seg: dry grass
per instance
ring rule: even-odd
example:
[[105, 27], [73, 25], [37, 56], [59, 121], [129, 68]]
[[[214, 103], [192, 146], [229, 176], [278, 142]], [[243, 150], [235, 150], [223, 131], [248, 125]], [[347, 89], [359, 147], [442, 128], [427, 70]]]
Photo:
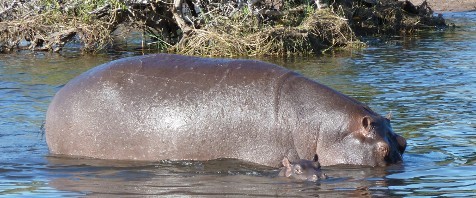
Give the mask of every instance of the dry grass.
[[[0, 22], [0, 52], [6, 52], [18, 49], [41, 50], [45, 50], [60, 51], [66, 43], [75, 40], [79, 41], [82, 45], [83, 50], [90, 51], [96, 51], [102, 49], [112, 41], [111, 34], [112, 25], [113, 17], [108, 18], [101, 20], [92, 20], [91, 18], [79, 16], [60, 10], [56, 7], [52, 6], [43, 6], [43, 9], [27, 12], [22, 8], [16, 14], [9, 17], [4, 17], [5, 21]], [[41, 0], [39, 1], [32, 1], [28, 4], [20, 5], [26, 7], [28, 6], [33, 8], [42, 5], [50, 5]], [[87, 12], [87, 10], [83, 10], [80, 12]]]
[[0, 41], [6, 49], [3, 50], [10, 51], [17, 47], [22, 48], [21, 44], [23, 40], [31, 45], [25, 45], [26, 49], [36, 50], [47, 50], [60, 51], [68, 39], [65, 37], [71, 37], [78, 36], [79, 40], [83, 45], [84, 50], [93, 51], [97, 49], [101, 49], [111, 41], [110, 32], [106, 23], [97, 22], [94, 24], [85, 24], [75, 18], [68, 18], [60, 17], [54, 18], [48, 14], [42, 14], [23, 20], [16, 21], [0, 22]]
[[182, 40], [173, 50], [178, 53], [190, 55], [213, 56], [240, 56], [281, 55], [319, 53], [324, 50], [339, 47], [358, 42], [353, 32], [348, 25], [345, 19], [340, 17], [329, 9], [324, 9], [311, 12], [297, 27], [279, 25], [259, 27], [257, 24], [253, 27], [249, 27], [249, 23], [243, 25], [241, 20], [236, 20], [222, 21], [218, 24], [228, 24], [224, 26], [215, 26], [206, 30], [197, 29], [193, 30], [191, 34], [186, 36]]
[[[95, 51], [103, 49], [113, 42], [113, 30], [121, 23], [131, 30], [142, 31], [144, 42], [148, 37], [157, 45], [157, 49], [183, 54], [205, 56], [260, 56], [264, 55], [281, 56], [320, 53], [330, 50], [352, 47], [360, 47], [364, 45], [356, 38], [356, 31], [359, 35], [372, 34], [397, 34], [403, 32], [412, 33], [416, 30], [445, 24], [441, 17], [433, 17], [431, 9], [424, 5], [409, 7], [417, 9], [417, 14], [412, 14], [402, 8], [404, 2], [389, 0], [382, 0], [374, 6], [363, 5], [361, 1], [341, 0], [340, 5], [334, 4], [329, 8], [317, 10], [306, 1], [285, 1], [281, 10], [271, 9], [265, 4], [258, 4], [253, 7], [239, 7], [236, 1], [226, 1], [211, 0], [206, 4], [200, 4], [202, 13], [194, 16], [184, 16], [192, 19], [186, 29], [178, 25], [170, 0], [144, 4], [137, 3], [126, 6], [127, 1], [117, 0], [89, 0], [85, 1], [71, 0], [58, 1], [54, 0], [30, 0], [16, 8], [0, 10], [0, 53], [20, 49], [60, 51], [67, 42], [79, 41], [84, 51]], [[8, 1], [0, 0], [0, 8]]]

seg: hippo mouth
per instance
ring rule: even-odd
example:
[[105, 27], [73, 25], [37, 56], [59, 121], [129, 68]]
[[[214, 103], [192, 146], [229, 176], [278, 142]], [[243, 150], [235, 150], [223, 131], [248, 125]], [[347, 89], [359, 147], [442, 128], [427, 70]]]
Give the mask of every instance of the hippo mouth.
[[402, 163], [403, 161], [403, 159], [402, 154], [404, 154], [397, 151], [394, 152], [391, 153], [391, 154], [384, 157], [385, 165], [383, 166], [389, 166], [387, 165]]
[[406, 148], [406, 139], [398, 135], [395, 135], [393, 139], [387, 143], [377, 143], [377, 155], [384, 156], [383, 160], [385, 163], [385, 165], [400, 163], [404, 160], [402, 156]]

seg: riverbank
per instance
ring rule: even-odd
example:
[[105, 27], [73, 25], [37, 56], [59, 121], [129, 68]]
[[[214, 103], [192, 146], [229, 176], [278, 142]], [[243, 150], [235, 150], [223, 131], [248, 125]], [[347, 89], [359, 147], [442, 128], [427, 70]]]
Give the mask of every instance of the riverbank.
[[240, 0], [223, 2], [218, 0], [197, 3], [190, 0], [170, 0], [166, 1], [136, 0], [92, 1], [79, 2], [74, 0], [53, 1], [49, 0], [33, 0], [0, 3], [0, 52], [6, 53], [20, 50], [49, 51], [59, 52], [69, 43], [78, 43], [84, 52], [94, 52], [114, 47], [116, 39], [129, 32], [139, 32], [142, 36], [142, 49], [147, 49], [164, 52], [204, 56], [279, 56], [311, 54], [317, 54], [332, 50], [361, 47], [360, 36], [412, 35], [423, 29], [441, 28], [447, 26], [442, 16], [434, 15], [431, 8], [426, 4], [414, 4], [392, 0], [367, 1], [361, 0], [337, 0], [330, 4], [322, 4], [317, 1], [302, 0], [288, 1], [281, 0], [244, 2]]
[[[469, 11], [476, 11], [476, 0], [426, 0], [430, 7], [431, 7], [433, 11], [441, 12], [446, 11], [456, 12]], [[425, 0], [410, 0], [413, 4], [418, 5], [419, 5], [425, 1]]]

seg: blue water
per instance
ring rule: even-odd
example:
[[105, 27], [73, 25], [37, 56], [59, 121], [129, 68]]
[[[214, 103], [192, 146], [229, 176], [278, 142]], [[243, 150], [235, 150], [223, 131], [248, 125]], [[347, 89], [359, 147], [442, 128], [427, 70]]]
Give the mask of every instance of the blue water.
[[206, 162], [136, 162], [62, 158], [49, 155], [41, 129], [48, 104], [57, 90], [69, 80], [90, 68], [105, 62], [127, 56], [139, 55], [133, 52], [111, 53], [91, 56], [81, 55], [73, 51], [59, 54], [24, 52], [16, 54], [0, 54], [0, 196], [116, 196], [150, 195], [195, 196], [286, 196], [370, 196], [374, 197], [401, 196], [433, 197], [437, 196], [460, 197], [476, 197], [476, 77], [476, 12], [445, 13], [444, 16], [459, 26], [456, 30], [420, 32], [418, 36], [376, 40], [369, 40], [369, 46], [365, 49], [317, 57], [276, 59], [266, 59], [298, 71], [359, 100], [366, 103], [376, 111], [382, 114], [392, 113], [393, 130], [407, 138], [408, 145], [403, 164], [382, 168], [342, 166], [323, 167], [330, 179], [315, 183], [299, 182], [276, 177], [278, 171], [265, 167], [258, 166], [235, 160], [217, 160]]

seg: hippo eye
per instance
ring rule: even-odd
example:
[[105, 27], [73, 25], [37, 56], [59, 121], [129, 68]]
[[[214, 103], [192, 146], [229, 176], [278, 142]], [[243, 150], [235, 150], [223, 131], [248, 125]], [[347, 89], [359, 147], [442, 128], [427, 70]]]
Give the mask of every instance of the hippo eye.
[[377, 123], [375, 122], [371, 122], [370, 124], [370, 128], [373, 129], [375, 129], [377, 127]]
[[303, 172], [302, 171], [302, 167], [298, 165], [296, 165], [295, 168], [295, 173], [298, 174], [302, 174]]

